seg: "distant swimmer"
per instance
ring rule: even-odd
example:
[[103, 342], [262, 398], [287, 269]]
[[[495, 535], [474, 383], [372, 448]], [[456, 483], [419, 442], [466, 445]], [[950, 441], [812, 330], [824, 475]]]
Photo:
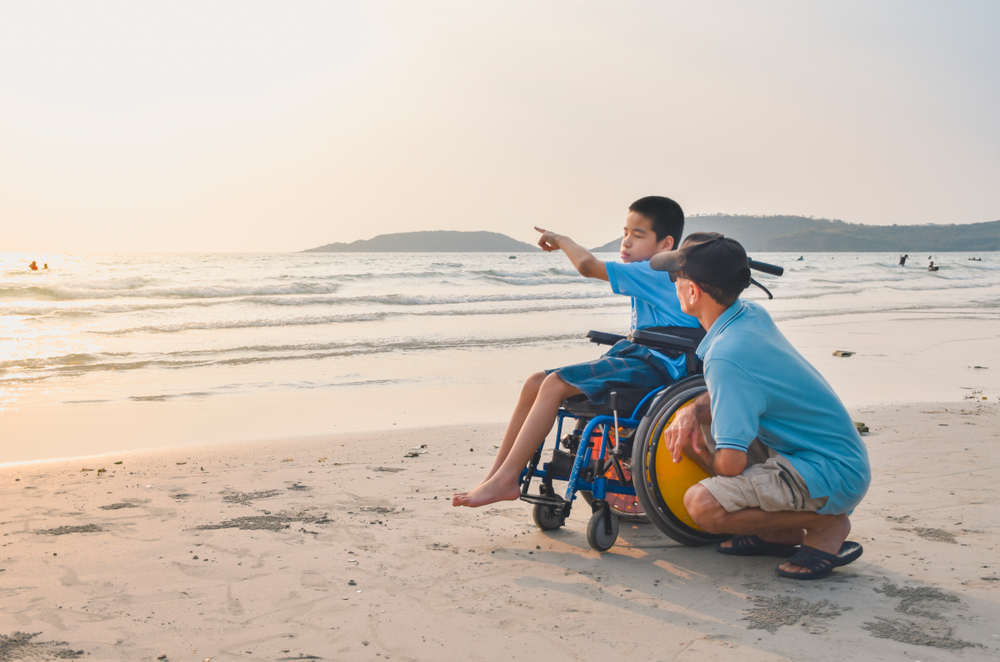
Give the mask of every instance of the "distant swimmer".
[[36, 261], [32, 261], [29, 265], [29, 269], [35, 271], [39, 269], [37, 265]]
[[935, 266], [933, 261], [931, 261], [928, 267], [928, 271], [938, 271], [939, 267]]
[[800, 256], [797, 261], [802, 261], [804, 260], [804, 256]]
[[49, 268], [47, 264], [48, 263], [44, 263], [43, 265], [43, 269], [48, 270], [46, 269], [50, 269]]
[[901, 266], [905, 266], [906, 259], [908, 258], [908, 254], [906, 254], [902, 256], [901, 255], [898, 265]]

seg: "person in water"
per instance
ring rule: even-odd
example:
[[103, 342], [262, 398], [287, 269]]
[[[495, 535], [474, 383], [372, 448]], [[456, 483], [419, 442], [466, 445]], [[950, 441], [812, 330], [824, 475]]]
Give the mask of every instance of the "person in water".
[[48, 270], [46, 269], [50, 269], [49, 268], [47, 264], [48, 263], [44, 263], [43, 265], [43, 269]]
[[[500, 501], [519, 499], [519, 477], [532, 455], [550, 432], [562, 401], [571, 396], [583, 394], [594, 404], [603, 404], [612, 390], [624, 387], [654, 389], [684, 377], [687, 373], [685, 356], [672, 359], [628, 340], [621, 340], [599, 359], [590, 362], [532, 374], [525, 382], [492, 466], [482, 482], [471, 491], [454, 493], [453, 506], [477, 507]], [[651, 270], [648, 262], [654, 255], [671, 250], [679, 243], [684, 227], [683, 211], [677, 203], [665, 197], [651, 196], [636, 201], [629, 207], [620, 248], [622, 263], [602, 261], [568, 237], [538, 228], [542, 235], [538, 244], [547, 252], [562, 250], [582, 276], [608, 282], [614, 293], [631, 297], [631, 330], [661, 326], [699, 327], [696, 319], [681, 312], [676, 291], [666, 273]]]
[[901, 266], [905, 266], [906, 259], [908, 258], [908, 254], [905, 254], [900, 257], [898, 265]]
[[935, 266], [933, 261], [931, 261], [928, 267], [928, 271], [937, 271], [939, 268]]
[[33, 271], [37, 271], [38, 267], [36, 261], [32, 261], [29, 265], [29, 269]]

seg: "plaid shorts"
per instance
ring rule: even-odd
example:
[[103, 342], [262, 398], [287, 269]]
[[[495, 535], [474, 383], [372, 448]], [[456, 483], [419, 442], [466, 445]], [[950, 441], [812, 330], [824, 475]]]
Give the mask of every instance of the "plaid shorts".
[[613, 390], [627, 388], [653, 390], [669, 384], [674, 381], [664, 360], [645, 347], [624, 339], [615, 344], [610, 350], [597, 360], [556, 369], [546, 370], [546, 374], [556, 373], [563, 381], [579, 389], [593, 403], [599, 405], [604, 404], [608, 394]]

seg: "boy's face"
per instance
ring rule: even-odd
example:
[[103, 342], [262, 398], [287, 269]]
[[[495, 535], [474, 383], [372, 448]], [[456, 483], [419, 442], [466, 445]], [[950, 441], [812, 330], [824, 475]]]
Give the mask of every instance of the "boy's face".
[[626, 217], [623, 237], [620, 248], [620, 257], [624, 263], [647, 261], [656, 254], [664, 251], [673, 250], [673, 237], [667, 237], [658, 242], [650, 220], [644, 216], [631, 210]]

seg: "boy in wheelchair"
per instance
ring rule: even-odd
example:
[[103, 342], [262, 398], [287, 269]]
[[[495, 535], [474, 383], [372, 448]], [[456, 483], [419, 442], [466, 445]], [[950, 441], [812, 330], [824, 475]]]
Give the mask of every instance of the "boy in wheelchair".
[[[565, 399], [582, 394], [596, 405], [603, 404], [613, 390], [627, 388], [652, 390], [684, 377], [687, 371], [685, 357], [673, 358], [626, 340], [618, 341], [600, 360], [532, 374], [525, 382], [493, 464], [484, 480], [473, 491], [453, 494], [453, 506], [477, 507], [503, 500], [517, 500], [520, 495], [519, 478], [530, 458], [552, 428], [561, 404]], [[682, 312], [673, 286], [667, 274], [652, 270], [649, 261], [653, 256], [673, 249], [680, 241], [684, 226], [683, 212], [677, 203], [665, 197], [649, 196], [636, 201], [629, 207], [620, 252], [622, 263], [601, 261], [568, 237], [538, 228], [542, 235], [538, 244], [547, 252], [562, 250], [582, 276], [609, 281], [613, 293], [631, 297], [632, 318], [630, 332], [648, 327], [669, 326], [698, 328], [698, 320]]]
[[[740, 243], [715, 233], [690, 234], [679, 250], [660, 253], [651, 260], [651, 268], [670, 273], [683, 311], [696, 317], [708, 332], [698, 349], [708, 390], [689, 407], [680, 410], [662, 437], [675, 463], [689, 456], [711, 475], [687, 489], [682, 502], [698, 527], [714, 534], [736, 534], [730, 541], [718, 543], [717, 552], [745, 556], [768, 555], [789, 559], [776, 569], [780, 575], [797, 579], [818, 579], [862, 556], [862, 546], [846, 540], [851, 528], [849, 516], [868, 490], [870, 469], [866, 448], [845, 407], [823, 377], [789, 344], [761, 305], [738, 298], [751, 282], [746, 253]], [[710, 424], [715, 449], [699, 446], [699, 427]], [[747, 466], [751, 444], [768, 450], [762, 462]]]

